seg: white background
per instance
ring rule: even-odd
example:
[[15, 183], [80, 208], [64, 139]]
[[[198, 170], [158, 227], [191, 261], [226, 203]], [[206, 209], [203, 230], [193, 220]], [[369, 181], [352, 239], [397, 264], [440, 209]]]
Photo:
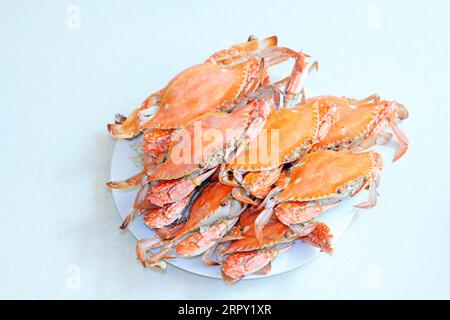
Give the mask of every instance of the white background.
[[[2, 1], [0, 5], [0, 105], [2, 119], [0, 141], [0, 298], [230, 298], [450, 298], [450, 211], [448, 204], [450, 185], [449, 118], [449, 2], [445, 1], [216, 1]], [[332, 257], [322, 256], [305, 266], [288, 273], [261, 280], [244, 281], [234, 286], [227, 286], [220, 281], [201, 277], [170, 267], [165, 273], [143, 270], [135, 260], [134, 237], [118, 230], [120, 222], [111, 193], [103, 184], [109, 179], [110, 161], [115, 141], [107, 135], [106, 126], [116, 112], [129, 113], [150, 93], [162, 87], [180, 70], [204, 60], [214, 51], [245, 40], [250, 33], [259, 36], [278, 35], [281, 45], [304, 50], [320, 61], [320, 71], [307, 83], [316, 93], [364, 97], [374, 92], [406, 104], [412, 116], [401, 125], [412, 143], [405, 157], [382, 172], [379, 203], [376, 208], [357, 216], [340, 240]], [[79, 8], [80, 24], [75, 15]]]

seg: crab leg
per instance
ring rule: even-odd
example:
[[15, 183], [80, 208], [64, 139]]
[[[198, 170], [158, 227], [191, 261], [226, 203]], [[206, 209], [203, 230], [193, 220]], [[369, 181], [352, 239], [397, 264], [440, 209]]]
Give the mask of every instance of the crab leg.
[[249, 38], [246, 43], [238, 44], [233, 46], [228, 49], [222, 50], [215, 53], [206, 60], [205, 62], [216, 64], [230, 64], [237, 60], [246, 56], [252, 52], [258, 52], [266, 50], [277, 45], [278, 40], [276, 36], [271, 36], [260, 41], [256, 38]]
[[108, 130], [112, 136], [116, 138], [129, 139], [134, 137], [138, 135], [141, 131], [140, 123], [141, 121], [141, 112], [159, 103], [162, 97], [163, 89], [162, 89], [152, 94], [141, 104], [140, 108], [134, 110], [128, 118], [121, 115], [116, 116], [117, 121], [113, 124], [108, 124], [107, 126]]
[[233, 188], [232, 193], [232, 195], [235, 199], [247, 204], [254, 205], [258, 205], [259, 203], [249, 198], [248, 196], [244, 195], [244, 193], [243, 189], [239, 187], [240, 188]]
[[[309, 65], [307, 72], [304, 75], [303, 81], [305, 81], [305, 77], [310, 75], [313, 70], [318, 71], [318, 63], [319, 62], [315, 61]], [[286, 86], [289, 82], [291, 76], [288, 76], [274, 83], [275, 86], [279, 87]], [[306, 101], [306, 97], [304, 89], [305, 88], [301, 88], [300, 92], [301, 96], [301, 103], [303, 103]], [[289, 59], [287, 56], [283, 61], [279, 61], [281, 62], [285, 61]]]
[[381, 97], [377, 94], [376, 93], [362, 99], [358, 99], [346, 97], [344, 98], [348, 99], [348, 100], [358, 104], [363, 104], [368, 103], [379, 102], [381, 99]]
[[147, 183], [145, 183], [138, 192], [138, 193], [134, 201], [133, 207], [123, 221], [120, 227], [120, 229], [126, 229], [128, 226], [134, 219], [136, 215], [139, 211], [139, 208], [141, 205], [145, 200], [145, 196], [151, 186]]
[[143, 171], [125, 180], [121, 181], [111, 181], [106, 183], [108, 187], [115, 189], [124, 189], [140, 185], [143, 179], [146, 175], [146, 171]]
[[[148, 265], [157, 265], [164, 259], [175, 257], [168, 255], [174, 250], [180, 257], [192, 257], [197, 256], [207, 251], [219, 242], [238, 220], [238, 217], [232, 219], [223, 221], [206, 229], [207, 230], [195, 232], [186, 237], [182, 240], [178, 242], [170, 241], [163, 246], [159, 252], [154, 254], [145, 261], [145, 256], [145, 252], [153, 248], [160, 246], [162, 242], [153, 241], [149, 240], [148, 244], [144, 243], [137, 247], [137, 254], [139, 259], [144, 266]], [[204, 260], [207, 263], [211, 263], [210, 254], [213, 255], [209, 251]], [[237, 239], [234, 237], [225, 240], [228, 241], [231, 239]], [[143, 263], [141, 259], [144, 259]]]
[[367, 202], [365, 202], [355, 205], [356, 208], [365, 208], [363, 209], [371, 208], [375, 206], [377, 202], [377, 186], [376, 181], [372, 178], [371, 177], [369, 184], [369, 198]]
[[[215, 244], [206, 251], [205, 252], [202, 256], [202, 262], [206, 265], [212, 266], [219, 265], [221, 260], [221, 256], [225, 250], [224, 243], [227, 242], [232, 241], [239, 240], [243, 239], [243, 237], [238, 235], [237, 236], [233, 235], [228, 235], [216, 240]], [[214, 255], [220, 258], [218, 258], [216, 262], [213, 258]]]
[[166, 265], [162, 263], [164, 259], [172, 259], [176, 257], [170, 255], [170, 254], [174, 249], [173, 247], [174, 243], [170, 242], [168, 243], [167, 243], [162, 247], [158, 253], [154, 254], [148, 259], [144, 265], [144, 268], [148, 263], [148, 265], [164, 269]]
[[136, 251], [137, 257], [141, 264], [145, 267], [146, 267], [146, 260], [145, 253], [149, 250], [156, 248], [162, 245], [163, 243], [161, 239], [157, 237], [152, 237], [154, 238], [149, 238], [138, 240], [136, 246]]
[[256, 218], [254, 222], [255, 236], [257, 240], [260, 247], [262, 248], [263, 246], [263, 241], [264, 237], [263, 234], [263, 230], [265, 226], [270, 220], [271, 217], [273, 213], [273, 209], [275, 205], [275, 203], [272, 199], [272, 201], [268, 202], [265, 209], [260, 212]]
[[400, 144], [400, 147], [397, 151], [394, 157], [393, 161], [396, 161], [402, 157], [406, 152], [408, 150], [409, 142], [408, 138], [406, 136], [395, 123], [391, 122], [390, 127], [398, 140]]
[[362, 142], [359, 146], [350, 148], [350, 151], [356, 150], [356, 151], [369, 149], [370, 148], [376, 145], [386, 145], [392, 138], [392, 134], [388, 132], [381, 132], [378, 134], [370, 137], [366, 140]]
[[[355, 205], [355, 207], [360, 208], [371, 208], [375, 206], [376, 204], [378, 192], [377, 194], [377, 187], [379, 183], [379, 173], [383, 166], [382, 160], [380, 155], [376, 155], [374, 160], [375, 162], [375, 168], [374, 168], [371, 176], [368, 181], [369, 185], [369, 198], [367, 202], [365, 202]], [[354, 194], [355, 194], [360, 190], [363, 188], [361, 186]], [[366, 181], [363, 185], [363, 187], [368, 183]]]
[[284, 106], [288, 106], [296, 99], [300, 85], [302, 75], [307, 64], [306, 61], [307, 55], [284, 47], [275, 47], [266, 51], [272, 51], [276, 54], [275, 58], [268, 57], [269, 65], [270, 65], [276, 61], [278, 62], [280, 58], [291, 58], [295, 59], [295, 63], [288, 82], [286, 86]]
[[122, 222], [122, 223], [119, 228], [123, 230], [127, 228], [132, 221], [134, 221], [135, 217], [138, 213], [138, 211], [134, 208], [133, 207], [127, 215]]
[[310, 220], [310, 221], [303, 223], [299, 224], [295, 224], [289, 225], [289, 228], [299, 237], [304, 237], [310, 234], [316, 227], [318, 223], [314, 220]]

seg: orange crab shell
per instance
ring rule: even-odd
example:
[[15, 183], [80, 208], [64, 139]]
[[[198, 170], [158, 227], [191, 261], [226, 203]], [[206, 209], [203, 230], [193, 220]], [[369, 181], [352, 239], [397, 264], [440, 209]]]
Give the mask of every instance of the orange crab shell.
[[344, 98], [326, 96], [314, 99], [311, 101], [317, 101], [321, 108], [332, 105], [336, 108], [339, 120], [333, 123], [326, 136], [313, 147], [315, 149], [331, 149], [338, 148], [344, 145], [348, 145], [355, 141], [362, 139], [371, 131], [382, 116], [387, 107], [387, 101], [380, 101], [362, 104], [350, 99]]
[[200, 64], [187, 69], [179, 74], [172, 80], [169, 83], [165, 89], [161, 100], [159, 112], [143, 126], [143, 129], [148, 128], [164, 128], [168, 129], [181, 127], [193, 119], [198, 117], [208, 112], [219, 110], [222, 105], [229, 101], [233, 101], [243, 92], [251, 77], [259, 68], [259, 60], [255, 58], [251, 58], [243, 62], [235, 65], [225, 66], [221, 66], [209, 63]]
[[235, 146], [239, 139], [243, 138], [246, 129], [251, 120], [252, 107], [266, 102], [260, 101], [252, 101], [249, 105], [235, 112], [229, 114], [221, 112], [208, 113], [192, 121], [173, 138], [169, 151], [167, 161], [161, 164], [149, 178], [153, 180], [170, 180], [179, 178], [190, 175], [200, 170], [205, 169], [205, 165], [210, 168], [221, 164], [228, 148]]
[[359, 179], [364, 180], [369, 178], [376, 164], [374, 152], [368, 152], [356, 154], [346, 154], [333, 151], [324, 150], [311, 153], [307, 155], [303, 158], [303, 165], [295, 168], [291, 171], [291, 177], [289, 185], [281, 192], [277, 198], [277, 202], [296, 201], [306, 201], [326, 199], [338, 194], [341, 188]]
[[[281, 109], [277, 113], [274, 106], [268, 117], [265, 125], [259, 137], [249, 144], [245, 151], [238, 155], [232, 163], [227, 166], [227, 170], [257, 171], [268, 170], [277, 167], [285, 162], [296, 151], [303, 149], [308, 149], [308, 145], [315, 142], [318, 132], [320, 121], [320, 115], [318, 105], [314, 102], [303, 106], [299, 105], [295, 108], [291, 109]], [[261, 138], [263, 134], [267, 134], [267, 138]]]

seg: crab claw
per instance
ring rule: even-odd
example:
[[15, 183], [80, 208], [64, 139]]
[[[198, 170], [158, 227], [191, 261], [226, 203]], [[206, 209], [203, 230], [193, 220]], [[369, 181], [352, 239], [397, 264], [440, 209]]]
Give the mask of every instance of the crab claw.
[[128, 118], [122, 115], [116, 115], [115, 124], [108, 124], [107, 127], [108, 130], [113, 137], [123, 139], [130, 139], [138, 135], [140, 131], [139, 130], [137, 118], [138, 113], [136, 109]]

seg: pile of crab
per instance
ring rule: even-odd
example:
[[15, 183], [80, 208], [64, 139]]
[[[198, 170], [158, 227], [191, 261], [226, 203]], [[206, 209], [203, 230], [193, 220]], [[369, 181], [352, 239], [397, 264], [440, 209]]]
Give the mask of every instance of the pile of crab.
[[[376, 94], [360, 100], [346, 97], [324, 96], [306, 98], [302, 89], [303, 77], [318, 65], [307, 54], [277, 45], [277, 37], [273, 36], [262, 40], [252, 37], [246, 42], [215, 53], [204, 62], [182, 71], [163, 88], [152, 94], [128, 117], [117, 115], [114, 123], [107, 126], [111, 136], [122, 139], [140, 138], [144, 171], [126, 180], [108, 183], [108, 187], [120, 189], [135, 187], [140, 188], [133, 205], [121, 228], [126, 229], [137, 215], [142, 215], [144, 224], [154, 232], [155, 236], [137, 241], [136, 251], [138, 259], [144, 267], [165, 267], [164, 260], [179, 257], [192, 257], [202, 255], [202, 263], [213, 266], [219, 266], [225, 281], [231, 284], [252, 273], [264, 274], [270, 272], [271, 262], [282, 252], [290, 248], [296, 240], [305, 242], [331, 254], [333, 250], [331, 229], [324, 223], [316, 220], [326, 210], [339, 205], [343, 198], [351, 197], [363, 190], [368, 190], [368, 201], [355, 205], [361, 209], [375, 206], [380, 172], [383, 166], [380, 154], [367, 150], [377, 144], [387, 144], [394, 135], [399, 145], [393, 160], [399, 159], [408, 149], [408, 139], [398, 127], [399, 121], [408, 117], [408, 111], [399, 103], [382, 99]], [[291, 73], [278, 82], [271, 82], [268, 68], [288, 60], [294, 61]]]

